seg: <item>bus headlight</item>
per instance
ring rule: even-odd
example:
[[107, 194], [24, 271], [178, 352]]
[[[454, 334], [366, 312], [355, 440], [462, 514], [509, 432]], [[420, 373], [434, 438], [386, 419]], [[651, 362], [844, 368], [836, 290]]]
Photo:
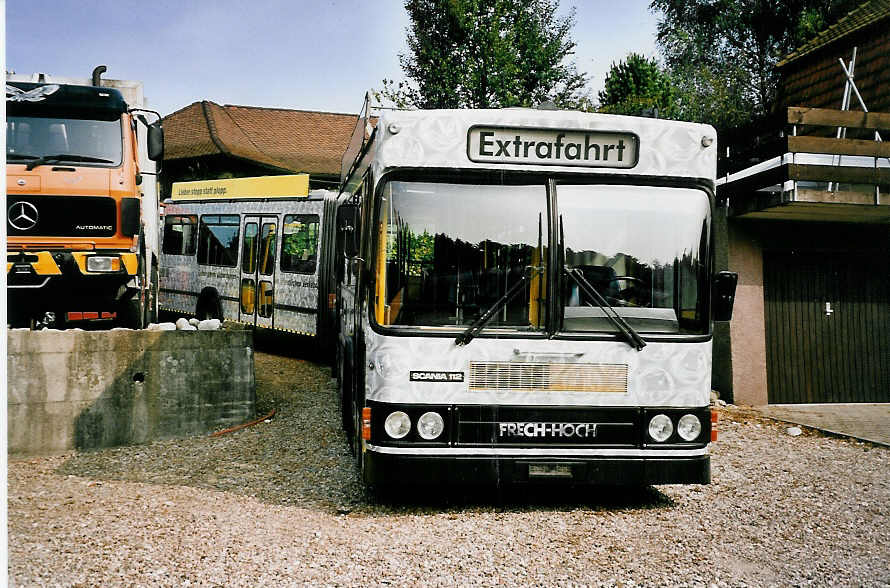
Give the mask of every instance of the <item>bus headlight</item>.
[[679, 419], [677, 427], [677, 431], [680, 437], [686, 441], [693, 441], [699, 436], [702, 430], [702, 426], [700, 420], [695, 415], [687, 414]]
[[400, 439], [406, 436], [409, 432], [411, 428], [411, 422], [409, 416], [404, 412], [400, 411], [396, 411], [390, 414], [385, 418], [384, 428], [387, 434], [394, 439]]
[[93, 255], [86, 258], [86, 268], [88, 272], [115, 272], [120, 271], [120, 257], [98, 256]]
[[673, 432], [673, 424], [670, 418], [663, 414], [653, 416], [649, 423], [648, 432], [650, 437], [657, 442], [663, 442], [670, 438]]
[[440, 436], [444, 429], [444, 421], [442, 416], [435, 412], [425, 412], [419, 419], [417, 425], [418, 432], [421, 437], [426, 440], [432, 440]]

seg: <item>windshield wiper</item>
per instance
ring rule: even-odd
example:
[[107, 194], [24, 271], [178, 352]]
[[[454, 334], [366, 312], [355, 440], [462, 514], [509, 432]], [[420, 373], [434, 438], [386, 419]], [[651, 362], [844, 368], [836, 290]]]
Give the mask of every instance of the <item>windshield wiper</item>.
[[576, 282], [581, 290], [590, 298], [602, 309], [604, 314], [616, 327], [623, 336], [627, 339], [628, 343], [638, 351], [645, 347], [646, 343], [640, 336], [591, 284], [587, 281], [580, 270], [576, 268], [570, 268], [564, 267], [564, 272]]
[[[464, 331], [456, 337], [455, 344], [460, 346], [468, 344], [502, 308], [511, 301], [520, 290], [520, 287], [529, 281], [524, 271], [522, 277], [509, 288], [503, 296], [498, 300], [484, 313], [478, 318]], [[543, 272], [543, 268], [528, 266], [526, 270], [530, 269], [534, 272]]]
[[12, 152], [7, 152], [7, 160], [14, 159], [37, 159], [40, 157], [36, 155], [18, 153]]
[[102, 163], [112, 163], [114, 161], [96, 157], [72, 154], [58, 154], [54, 155], [44, 155], [28, 163], [25, 170], [31, 170], [38, 166], [48, 163], [67, 161], [89, 162]]

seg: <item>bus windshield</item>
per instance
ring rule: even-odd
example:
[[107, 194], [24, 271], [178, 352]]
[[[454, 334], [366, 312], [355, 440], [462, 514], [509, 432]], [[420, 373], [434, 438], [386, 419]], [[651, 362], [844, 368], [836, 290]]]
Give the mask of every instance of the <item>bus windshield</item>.
[[[557, 190], [561, 253], [565, 268], [579, 273], [632, 328], [640, 332], [702, 334], [707, 333], [707, 246], [710, 221], [709, 202], [705, 192], [698, 190], [661, 187], [606, 185], [558, 185]], [[563, 329], [569, 332], [612, 331], [614, 326], [597, 303], [574, 279], [562, 279]]]
[[[584, 289], [589, 285], [634, 330], [642, 333], [707, 334], [706, 284], [709, 201], [703, 190], [640, 186], [556, 184], [555, 197], [557, 218], [549, 218], [547, 190], [544, 183], [529, 185], [482, 185], [434, 182], [391, 181], [384, 186], [377, 226], [377, 251], [372, 265], [376, 276], [374, 316], [379, 325], [462, 329], [483, 319], [485, 332], [506, 330], [560, 332], [575, 336], [599, 332], [615, 333], [618, 329], [604, 307]], [[559, 250], [551, 257], [548, 246], [551, 230], [557, 231]], [[548, 302], [551, 287], [560, 289], [553, 305]]]
[[511, 186], [392, 181], [386, 185], [381, 203], [376, 269], [377, 283], [376, 318], [379, 324], [436, 327], [470, 325], [527, 275], [527, 285], [486, 324], [488, 329], [503, 327], [528, 330], [543, 327], [545, 310], [542, 272], [532, 269], [546, 265], [547, 221], [547, 199], [545, 185]]
[[116, 166], [120, 165], [122, 160], [122, 132], [120, 119], [109, 121], [72, 118], [68, 119], [63, 118], [8, 116], [6, 127], [7, 163], [24, 163], [45, 158], [50, 162], [64, 162], [69, 161], [93, 165]]

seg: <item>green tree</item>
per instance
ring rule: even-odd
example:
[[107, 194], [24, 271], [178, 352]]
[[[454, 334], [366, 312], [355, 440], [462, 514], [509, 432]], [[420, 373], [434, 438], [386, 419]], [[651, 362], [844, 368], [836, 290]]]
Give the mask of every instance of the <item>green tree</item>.
[[604, 81], [604, 89], [598, 93], [600, 106], [598, 111], [615, 114], [638, 115], [645, 111], [658, 110], [658, 115], [663, 118], [671, 118], [674, 110], [674, 89], [669, 75], [659, 67], [657, 61], [632, 52], [624, 61], [613, 64]]
[[741, 123], [748, 119], [767, 114], [775, 103], [778, 87], [778, 73], [775, 67], [779, 60], [856, 5], [859, 0], [651, 0], [650, 9], [662, 14], [658, 25], [657, 42], [678, 89], [679, 117], [711, 123], [719, 128]]
[[408, 52], [399, 56], [407, 81], [384, 80], [381, 96], [402, 107], [427, 108], [494, 108], [514, 106], [531, 106], [548, 100], [567, 108], [590, 107], [590, 101], [586, 91], [587, 76], [579, 72], [571, 58], [575, 45], [570, 35], [574, 22], [574, 11], [564, 18], [557, 15], [558, 0], [404, 0], [411, 23], [407, 31]]

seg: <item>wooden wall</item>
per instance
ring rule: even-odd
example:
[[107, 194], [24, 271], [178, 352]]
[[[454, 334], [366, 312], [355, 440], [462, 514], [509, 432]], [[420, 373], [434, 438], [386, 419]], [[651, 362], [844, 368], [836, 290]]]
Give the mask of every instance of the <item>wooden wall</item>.
[[[852, 34], [787, 64], [781, 68], [783, 80], [780, 99], [782, 107], [801, 106], [837, 109], [841, 107], [845, 81], [845, 76], [837, 59], [843, 59], [848, 66], [852, 55], [853, 47], [857, 47], [857, 56], [854, 75], [856, 84], [870, 112], [890, 112], [890, 33], [890, 17]], [[861, 110], [854, 95], [851, 99], [851, 110]]]

